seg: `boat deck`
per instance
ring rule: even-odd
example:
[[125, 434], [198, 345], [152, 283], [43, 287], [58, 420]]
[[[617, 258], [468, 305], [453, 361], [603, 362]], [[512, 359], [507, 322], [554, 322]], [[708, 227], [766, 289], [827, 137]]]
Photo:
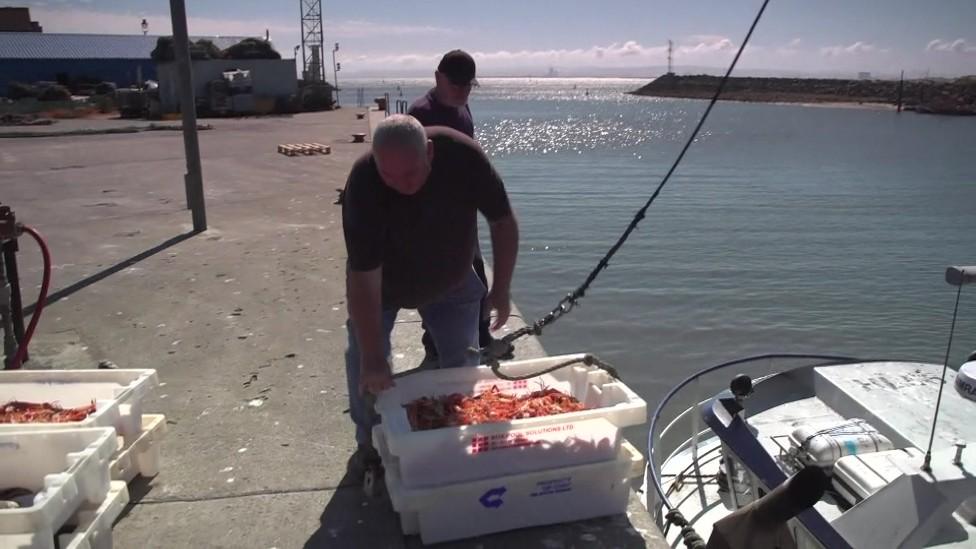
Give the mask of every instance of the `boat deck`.
[[[787, 466], [778, 458], [789, 445], [788, 435], [798, 426], [828, 426], [853, 418], [862, 418], [868, 421], [899, 448], [915, 447], [925, 452], [942, 370], [937, 365], [887, 362], [813, 368], [808, 376], [789, 376], [788, 383], [806, 382], [807, 387], [784, 389], [782, 379], [771, 378], [756, 384], [755, 395], [745, 402], [747, 423], [754, 429], [763, 448], [787, 471]], [[716, 479], [720, 468], [720, 441], [709, 431], [699, 442], [696, 461], [689, 444], [681, 446], [665, 460], [661, 469], [662, 487], [703, 538], [708, 539], [713, 523], [729, 513], [720, 497]], [[955, 373], [950, 371], [947, 378], [934, 446], [934, 455], [944, 457], [957, 440], [976, 441], [976, 422], [971, 421], [973, 406], [952, 389]], [[952, 521], [940, 530], [926, 547], [976, 547], [976, 528], [956, 512]], [[843, 510], [826, 498], [815, 507], [826, 520], [833, 521], [841, 516]], [[664, 532], [671, 547], [679, 547], [678, 532], [672, 528]], [[964, 453], [964, 466], [970, 470], [976, 469], [976, 453]], [[792, 397], [776, 403], [769, 398], [774, 394], [788, 394]], [[750, 415], [752, 398], [757, 401], [759, 409]], [[807, 396], [793, 400], [796, 394]]]

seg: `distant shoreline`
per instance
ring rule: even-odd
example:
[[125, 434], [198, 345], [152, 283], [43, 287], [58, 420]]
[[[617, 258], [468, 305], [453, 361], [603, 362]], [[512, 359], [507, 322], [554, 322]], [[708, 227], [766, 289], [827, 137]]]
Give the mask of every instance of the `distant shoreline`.
[[[847, 109], [879, 111], [895, 111], [897, 107], [893, 104], [885, 103], [844, 101], [836, 100], [812, 101], [790, 100], [769, 100], [729, 98], [723, 93], [721, 101], [737, 103], [759, 103], [780, 106]], [[628, 92], [631, 95], [642, 95], [650, 97], [658, 97], [666, 99], [677, 99], [710, 100], [712, 96], [706, 97], [658, 96], [653, 96]], [[909, 107], [902, 110], [914, 110]]]
[[833, 101], [826, 101], [822, 102], [769, 102], [767, 103], [778, 105], [787, 105], [809, 107], [836, 108], [857, 109], [861, 109], [883, 111], [891, 111], [897, 108], [895, 104], [879, 103], [847, 102]]
[[[729, 79], [721, 96], [722, 100], [747, 102], [885, 110], [896, 109], [899, 90], [899, 81], [822, 79], [734, 77]], [[976, 77], [967, 77], [949, 81], [905, 81], [902, 90], [903, 109], [932, 114], [976, 115]], [[685, 76], [667, 74], [630, 93], [634, 95], [694, 99], [710, 99], [719, 85], [720, 77], [703, 75]]]

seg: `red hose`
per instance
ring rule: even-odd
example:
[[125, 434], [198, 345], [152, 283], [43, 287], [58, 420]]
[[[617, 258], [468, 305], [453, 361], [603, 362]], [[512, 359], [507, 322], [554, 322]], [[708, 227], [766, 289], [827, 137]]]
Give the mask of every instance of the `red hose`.
[[19, 369], [22, 363], [31, 339], [42, 312], [44, 305], [46, 301], [51, 279], [51, 257], [49, 249], [44, 239], [37, 231], [30, 227], [26, 226], [22, 226], [23, 231], [33, 237], [39, 246], [41, 250], [43, 258], [43, 277], [39, 296], [29, 324], [24, 336], [10, 365], [10, 369]]

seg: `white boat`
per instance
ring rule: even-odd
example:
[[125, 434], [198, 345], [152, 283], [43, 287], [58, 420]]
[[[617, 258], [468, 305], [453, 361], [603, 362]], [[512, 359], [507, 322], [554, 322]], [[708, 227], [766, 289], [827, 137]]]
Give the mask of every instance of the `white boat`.
[[[691, 376], [667, 394], [652, 418], [643, 499], [672, 547], [682, 547], [693, 531], [703, 540], [709, 540], [716, 523], [749, 506], [804, 468], [820, 468], [828, 482], [821, 498], [785, 524], [797, 548], [844, 548], [867, 549], [976, 547], [976, 446], [976, 427], [976, 404], [973, 400], [976, 352], [958, 372], [947, 368], [949, 351], [943, 364], [814, 355], [763, 355], [716, 365]], [[959, 286], [976, 281], [976, 267], [950, 267], [946, 275], [948, 283]], [[702, 396], [722, 386], [730, 388], [702, 401]], [[663, 418], [671, 411], [673, 419], [665, 427]], [[680, 412], [679, 403], [696, 404]]]

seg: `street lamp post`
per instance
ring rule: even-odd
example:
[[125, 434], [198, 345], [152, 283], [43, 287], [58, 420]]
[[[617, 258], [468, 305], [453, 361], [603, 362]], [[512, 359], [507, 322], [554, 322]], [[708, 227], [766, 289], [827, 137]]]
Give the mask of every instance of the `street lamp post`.
[[334, 48], [332, 52], [333, 60], [334, 73], [335, 93], [335, 103], [337, 107], [340, 105], [339, 100], [339, 90], [337, 74], [339, 70], [340, 66], [336, 62], [336, 53], [339, 49], [339, 44], [337, 41], [334, 45]]
[[174, 46], [174, 56], [177, 69], [180, 106], [187, 171], [184, 177], [187, 206], [191, 211], [194, 231], [201, 232], [207, 229], [202, 173], [196, 118], [195, 102], [185, 5], [185, 0], [170, 0], [170, 9], [172, 22]]

